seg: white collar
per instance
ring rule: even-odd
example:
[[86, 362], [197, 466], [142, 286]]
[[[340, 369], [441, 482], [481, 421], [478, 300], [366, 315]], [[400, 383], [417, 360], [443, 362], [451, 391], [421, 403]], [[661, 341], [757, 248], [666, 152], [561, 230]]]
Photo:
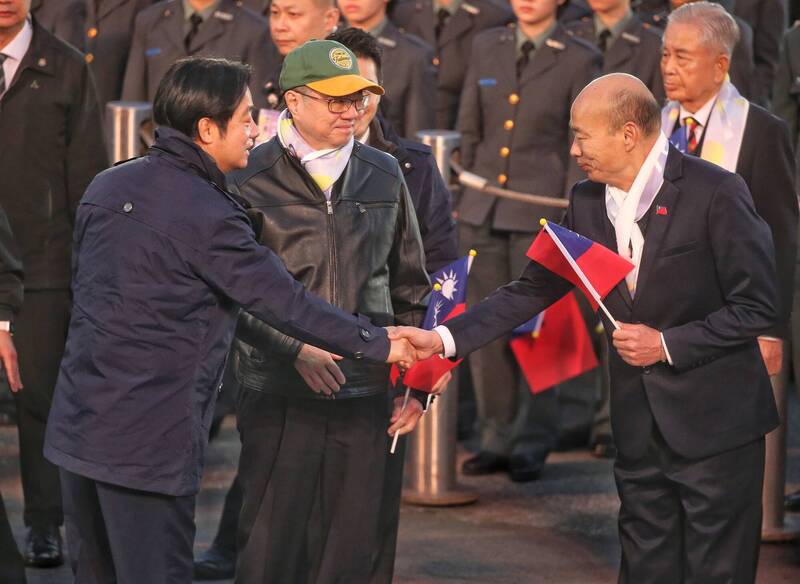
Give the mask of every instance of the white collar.
[[[29, 49], [33, 38], [33, 28], [29, 19], [26, 19], [25, 23], [21, 29], [10, 43], [0, 50], [7, 58], [12, 59], [18, 62], [21, 61]], [[6, 80], [7, 84], [11, 81]]]
[[686, 117], [693, 117], [697, 121], [699, 125], [703, 127], [707, 126], [711, 113], [712, 108], [718, 97], [719, 93], [716, 93], [698, 110], [694, 114], [684, 108], [683, 104], [680, 105], [680, 111], [679, 118], [682, 126]]

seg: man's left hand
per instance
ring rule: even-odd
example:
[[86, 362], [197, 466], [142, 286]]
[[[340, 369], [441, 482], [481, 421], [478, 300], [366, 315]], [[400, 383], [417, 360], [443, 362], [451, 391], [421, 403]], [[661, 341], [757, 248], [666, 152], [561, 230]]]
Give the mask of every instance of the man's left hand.
[[644, 367], [667, 359], [662, 346], [660, 332], [650, 327], [640, 324], [618, 323], [620, 328], [613, 332], [613, 344], [619, 354], [625, 362], [633, 366]]
[[15, 393], [23, 388], [18, 366], [18, 359], [16, 350], [12, 338], [11, 333], [6, 331], [0, 331], [0, 356], [11, 391]]
[[783, 342], [781, 339], [766, 337], [758, 337], [758, 341], [761, 354], [769, 376], [775, 375], [781, 371], [783, 356]]
[[394, 409], [391, 418], [391, 424], [388, 430], [388, 434], [392, 437], [396, 431], [401, 435], [412, 432], [423, 412], [422, 404], [416, 399], [412, 398], [408, 400], [405, 409], [402, 408], [404, 398], [400, 396], [394, 399]]

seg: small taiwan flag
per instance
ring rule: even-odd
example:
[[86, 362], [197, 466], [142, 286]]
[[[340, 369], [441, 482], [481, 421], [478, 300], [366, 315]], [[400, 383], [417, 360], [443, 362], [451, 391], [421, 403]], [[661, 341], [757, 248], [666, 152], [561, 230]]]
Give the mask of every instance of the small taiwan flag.
[[[434, 288], [430, 295], [428, 307], [422, 328], [429, 330], [466, 311], [467, 278], [471, 264], [476, 253], [472, 249], [468, 255], [446, 266], [433, 274], [431, 278], [434, 284]], [[403, 384], [410, 388], [430, 392], [443, 375], [457, 366], [462, 360], [454, 361], [436, 355], [417, 363], [407, 370], [403, 378]], [[397, 369], [392, 368], [392, 382], [396, 381], [398, 376]]]
[[556, 224], [542, 219], [543, 228], [534, 240], [527, 253], [529, 258], [574, 284], [583, 291], [593, 308], [597, 310], [605, 296], [634, 268], [633, 264], [618, 254], [591, 240]]

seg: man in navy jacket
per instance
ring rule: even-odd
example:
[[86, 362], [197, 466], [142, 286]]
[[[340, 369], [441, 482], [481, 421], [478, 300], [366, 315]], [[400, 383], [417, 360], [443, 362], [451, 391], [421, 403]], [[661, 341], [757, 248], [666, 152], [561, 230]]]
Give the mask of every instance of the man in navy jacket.
[[67, 530], [76, 582], [191, 583], [192, 576], [193, 511], [215, 399], [240, 306], [289, 335], [344, 356], [378, 362], [397, 359], [403, 351], [390, 344], [383, 329], [372, 326], [366, 317], [347, 315], [305, 291], [270, 250], [258, 244], [244, 208], [224, 190], [224, 172], [244, 167], [258, 131], [250, 113], [249, 68], [220, 59], [192, 58], [175, 63], [165, 77], [155, 97], [154, 118], [159, 127], [156, 143], [147, 155], [99, 174], [89, 187], [78, 209], [74, 239], [73, 308], [68, 340], [47, 428], [45, 456], [61, 468]]
[[[660, 116], [655, 99], [639, 80], [624, 74], [610, 74], [590, 84], [573, 103], [571, 124], [576, 135], [571, 151], [590, 178], [574, 186], [564, 226], [627, 256], [632, 245], [635, 270], [604, 299], [619, 328], [603, 317], [610, 344], [611, 420], [619, 454], [614, 472], [620, 498], [619, 531], [622, 550], [620, 584], [709, 582], [754, 583], [759, 550], [765, 434], [777, 426], [778, 418], [767, 372], [756, 341], [777, 319], [774, 251], [768, 225], [758, 216], [744, 181], [739, 176], [672, 148], [660, 132]], [[435, 331], [401, 330], [419, 350], [461, 357], [528, 320], [571, 289], [573, 285], [532, 261], [518, 279], [494, 292], [489, 298]]]

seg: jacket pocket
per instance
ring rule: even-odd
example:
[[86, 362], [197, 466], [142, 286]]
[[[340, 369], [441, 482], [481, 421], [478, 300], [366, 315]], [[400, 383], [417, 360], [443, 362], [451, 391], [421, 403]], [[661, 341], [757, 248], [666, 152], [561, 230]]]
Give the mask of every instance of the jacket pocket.
[[659, 255], [659, 257], [665, 258], [670, 257], [686, 254], [695, 251], [699, 247], [697, 241], [691, 241], [682, 244], [663, 249]]

